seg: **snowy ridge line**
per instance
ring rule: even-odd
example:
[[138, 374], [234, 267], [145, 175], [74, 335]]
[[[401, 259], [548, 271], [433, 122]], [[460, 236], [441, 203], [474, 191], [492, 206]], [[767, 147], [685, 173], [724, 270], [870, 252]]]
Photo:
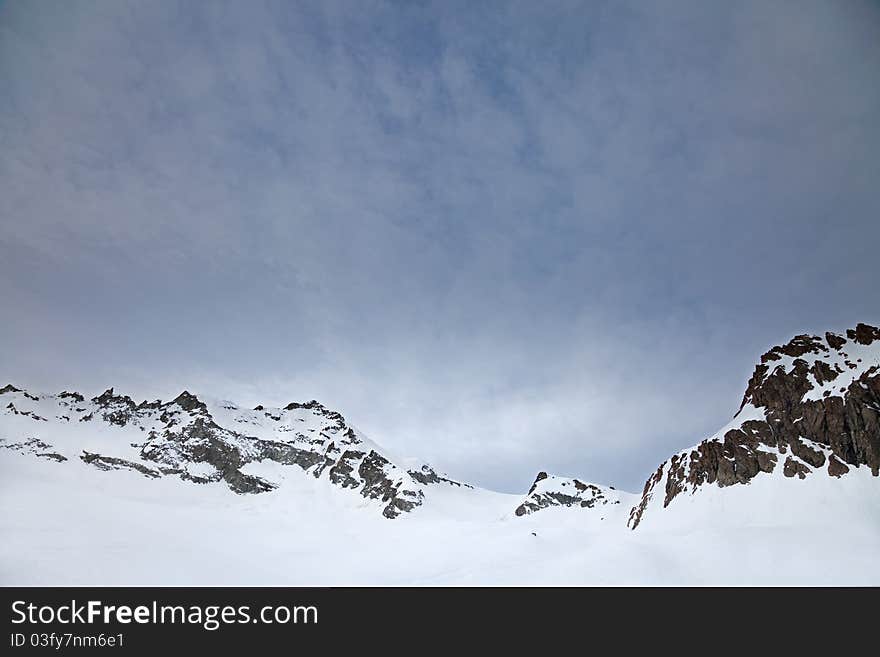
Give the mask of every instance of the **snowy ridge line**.
[[[515, 510], [515, 516], [524, 516], [552, 507], [561, 507], [600, 511], [603, 515], [608, 511], [604, 508], [622, 505], [628, 510], [638, 498], [633, 494], [617, 490], [612, 486], [603, 486], [582, 481], [576, 478], [561, 477], [540, 471], [522, 503]], [[604, 515], [599, 516], [604, 520]]]
[[379, 507], [386, 518], [395, 518], [423, 504], [426, 489], [436, 485], [470, 487], [438, 473], [428, 464], [400, 467], [384, 454], [382, 448], [346, 423], [345, 417], [314, 400], [278, 408], [264, 407], [242, 408], [229, 401], [204, 402], [186, 390], [169, 402], [157, 401], [136, 403], [128, 396], [115, 394], [112, 388], [89, 400], [75, 391], [51, 395], [36, 395], [10, 384], [0, 389], [3, 406], [0, 416], [0, 447], [63, 463], [75, 458], [100, 470], [130, 470], [151, 478], [173, 475], [194, 483], [205, 484], [222, 481], [236, 493], [264, 493], [275, 489], [279, 483], [254, 473], [256, 463], [273, 462], [286, 466], [295, 465], [307, 475], [328, 481], [332, 486], [355, 492]]

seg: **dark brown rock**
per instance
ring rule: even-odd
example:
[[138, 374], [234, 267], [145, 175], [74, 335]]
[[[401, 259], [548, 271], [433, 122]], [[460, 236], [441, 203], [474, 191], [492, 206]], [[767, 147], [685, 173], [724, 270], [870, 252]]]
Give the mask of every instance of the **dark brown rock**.
[[783, 472], [784, 476], [790, 478], [796, 475], [801, 479], [804, 479], [806, 475], [810, 474], [810, 469], [804, 464], [788, 456], [784, 464]]
[[535, 480], [529, 490], [527, 494], [532, 494], [536, 489], [539, 482], [545, 479], [547, 479], [548, 475], [546, 472], [542, 471], [537, 474], [537, 475]]
[[836, 334], [830, 332], [826, 332], [825, 335], [826, 340], [833, 349], [838, 350], [846, 343], [846, 339]]
[[880, 340], [880, 328], [874, 327], [860, 322], [853, 331], [853, 329], [847, 330], [847, 336], [859, 343], [865, 345], [869, 345], [875, 340]]
[[[631, 512], [629, 525], [635, 529], [657, 487], [663, 482], [665, 507], [684, 490], [715, 483], [721, 487], [747, 483], [758, 474], [772, 472], [777, 465], [777, 452], [794, 455], [786, 458], [783, 468], [785, 476], [803, 478], [828, 463], [828, 473], [835, 477], [846, 474], [851, 466], [866, 465], [876, 477], [880, 472], [880, 369], [871, 366], [853, 383], [824, 391], [822, 399], [803, 399], [815, 384], [824, 385], [839, 378], [842, 372], [820, 359], [832, 349], [841, 354], [848, 340], [829, 331], [824, 337], [801, 335], [765, 353], [750, 378], [740, 408], [750, 404], [763, 411], [764, 419], [745, 421], [740, 428], [728, 431], [723, 438], [703, 441], [688, 453], [674, 456], [646, 481], [641, 502]], [[866, 346], [880, 339], [880, 329], [864, 324], [845, 332], [848, 339]], [[786, 368], [781, 362], [785, 356], [790, 359]], [[834, 457], [825, 458], [829, 449]]]
[[828, 467], [828, 474], [831, 476], [839, 477], [849, 472], [849, 468], [835, 457], [833, 455], [829, 458]]

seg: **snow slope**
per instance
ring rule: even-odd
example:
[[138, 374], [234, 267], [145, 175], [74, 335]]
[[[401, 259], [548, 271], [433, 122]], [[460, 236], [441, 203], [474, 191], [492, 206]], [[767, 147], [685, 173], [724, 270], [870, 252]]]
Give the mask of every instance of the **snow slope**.
[[[756, 480], [753, 485], [710, 490], [667, 509], [674, 521], [665, 525], [650, 518], [635, 532], [625, 527], [623, 514], [617, 523], [584, 522], [580, 510], [558, 507], [517, 518], [512, 511], [521, 496], [450, 487], [439, 489], [439, 502], [393, 522], [363, 507], [368, 503], [291, 469], [283, 486], [259, 495], [239, 495], [219, 483], [196, 485], [171, 476], [152, 480], [131, 471], [97, 471], [81, 461], [61, 465], [4, 451], [0, 458], [0, 578], [2, 585], [346, 585], [549, 584], [553, 585], [818, 584], [880, 585], [876, 555], [880, 553], [880, 511], [875, 480], [865, 471], [836, 482], [833, 498], [819, 477], [793, 481]], [[689, 511], [723, 520], [709, 528], [689, 520]], [[770, 499], [774, 512], [752, 513]]]

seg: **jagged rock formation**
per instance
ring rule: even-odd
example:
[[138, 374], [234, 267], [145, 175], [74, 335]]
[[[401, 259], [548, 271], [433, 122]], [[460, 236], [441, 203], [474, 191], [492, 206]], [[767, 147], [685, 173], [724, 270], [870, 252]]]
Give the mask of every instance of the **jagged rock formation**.
[[439, 474], [428, 465], [424, 464], [418, 469], [411, 469], [407, 470], [408, 474], [415, 480], [424, 485], [444, 483], [452, 485], [456, 487], [462, 487], [472, 489], [472, 485], [465, 483], [456, 481]]
[[32, 438], [18, 443], [10, 443], [5, 439], [0, 439], [0, 448], [6, 449], [23, 454], [31, 454], [37, 457], [44, 458], [60, 462], [66, 461], [68, 459], [62, 455], [55, 452], [49, 452], [51, 445], [36, 438]]
[[716, 484], [721, 487], [747, 483], [755, 477], [781, 469], [785, 477], [802, 479], [808, 476], [845, 476], [852, 467], [868, 467], [874, 476], [880, 475], [880, 329], [863, 323], [841, 335], [828, 332], [823, 336], [799, 335], [785, 345], [774, 347], [762, 356], [749, 382], [734, 422], [714, 436], [664, 462], [646, 482], [640, 503], [631, 510], [629, 527], [636, 528], [649, 507], [657, 503], [661, 495], [663, 508], [685, 491], [696, 492], [701, 486]]
[[[239, 494], [261, 493], [273, 490], [278, 484], [248, 470], [255, 464], [269, 462], [301, 468], [307, 474], [377, 502], [384, 517], [395, 518], [422, 505], [428, 485], [463, 485], [439, 474], [427, 465], [407, 470], [394, 464], [379, 448], [346, 423], [345, 417], [314, 400], [271, 409], [260, 405], [250, 411], [226, 401], [210, 406], [186, 390], [173, 400], [135, 403], [130, 397], [114, 393], [113, 387], [88, 401], [79, 393], [65, 391], [57, 395], [37, 396], [9, 384], [0, 390], [5, 409], [0, 417], [0, 447], [64, 463], [73, 457], [100, 470], [131, 470], [149, 478], [176, 476], [195, 483], [222, 482]], [[108, 435], [107, 447], [99, 452], [66, 440], [67, 435], [89, 435]], [[66, 437], [53, 447], [46, 439], [35, 437], [47, 433]]]
[[538, 474], [525, 499], [515, 511], [515, 516], [524, 516], [551, 507], [571, 507], [587, 509], [600, 508], [606, 505], [620, 505], [622, 500], [627, 501], [631, 494], [618, 492], [612, 487], [605, 487], [590, 483], [584, 483], [577, 479], [567, 478], [550, 475], [543, 471]]

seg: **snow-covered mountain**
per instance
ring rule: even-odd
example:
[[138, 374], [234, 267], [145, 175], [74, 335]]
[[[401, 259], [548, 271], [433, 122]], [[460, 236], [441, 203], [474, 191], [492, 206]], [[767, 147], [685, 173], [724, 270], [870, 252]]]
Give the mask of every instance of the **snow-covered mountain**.
[[340, 414], [315, 401], [248, 408], [183, 392], [171, 401], [137, 402], [110, 389], [90, 399], [77, 392], [42, 394], [8, 385], [0, 390], [0, 573], [0, 583], [13, 584], [652, 584], [879, 584], [875, 560], [880, 547], [880, 329], [862, 324], [842, 334], [799, 336], [761, 356], [735, 418], [720, 431], [661, 464], [638, 496], [606, 485], [540, 472], [525, 495], [497, 493], [459, 482], [418, 461], [398, 457], [363, 435]]
[[516, 517], [531, 514], [550, 507], [562, 507], [578, 509], [602, 511], [600, 518], [604, 519], [604, 507], [622, 505], [629, 510], [636, 499], [634, 495], [616, 490], [613, 486], [604, 486], [583, 482], [575, 478], [561, 477], [542, 472], [538, 474], [525, 499], [515, 510]]
[[[237, 494], [269, 493], [280, 485], [279, 473], [287, 467], [371, 501], [385, 518], [393, 519], [422, 507], [430, 487], [475, 488], [436, 472], [433, 467], [406, 459], [395, 463], [385, 450], [348, 424], [343, 416], [314, 400], [275, 407], [242, 408], [229, 401], [203, 401], [186, 390], [172, 400], [135, 403], [129, 396], [114, 393], [112, 388], [89, 400], [77, 391], [38, 395], [9, 384], [0, 390], [3, 405], [0, 448], [61, 464], [75, 459], [100, 471], [127, 470], [151, 479], [170, 476], [198, 484], [222, 483]], [[632, 506], [634, 496], [608, 487], [540, 473], [524, 500], [514, 509], [516, 517], [552, 506], [592, 509], [611, 504]]]
[[435, 485], [463, 485], [435, 472], [427, 463], [406, 469], [388, 459], [381, 448], [349, 425], [340, 413], [328, 409], [316, 401], [289, 404], [281, 409], [258, 405], [253, 409], [241, 408], [229, 401], [205, 402], [185, 390], [173, 400], [135, 403], [129, 396], [115, 394], [112, 388], [87, 401], [80, 393], [66, 391], [56, 395], [37, 395], [10, 385], [0, 389], [0, 400], [3, 404], [0, 447], [61, 463], [75, 458], [100, 470], [130, 470], [148, 478], [171, 476], [199, 484], [223, 482], [235, 493], [253, 494], [271, 491], [279, 485], [272, 477], [278, 465], [294, 467], [315, 478], [375, 501], [383, 516], [393, 519], [422, 505], [426, 488]]
[[[635, 530], [647, 515], [657, 514], [684, 494], [696, 495], [707, 486], [716, 485], [720, 488], [749, 484], [753, 479], [780, 473], [785, 478], [840, 478], [855, 470], [867, 470], [875, 479], [880, 472], [880, 329], [863, 323], [841, 335], [829, 332], [823, 336], [799, 335], [784, 345], [775, 347], [763, 355], [749, 382], [738, 412], [732, 421], [718, 432], [692, 448], [681, 451], [662, 464], [646, 482], [641, 500], [630, 513], [629, 524]], [[880, 481], [876, 481], [874, 494], [880, 496]]]

